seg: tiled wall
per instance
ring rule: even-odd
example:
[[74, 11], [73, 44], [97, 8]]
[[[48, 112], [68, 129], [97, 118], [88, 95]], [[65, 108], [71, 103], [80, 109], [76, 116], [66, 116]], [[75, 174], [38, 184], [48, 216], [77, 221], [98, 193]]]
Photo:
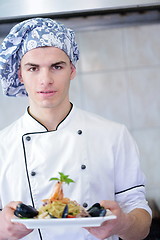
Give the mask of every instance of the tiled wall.
[[81, 59], [78, 68], [78, 72], [77, 79], [72, 81], [72, 88], [71, 95], [73, 100], [84, 109], [92, 111], [112, 120], [124, 123], [129, 128], [139, 147], [141, 155], [141, 164], [147, 178], [147, 195], [148, 199], [155, 198], [160, 207], [160, 117], [160, 45], [159, 41], [160, 37], [160, 24], [149, 24], [147, 25], [140, 25], [117, 28], [103, 29], [92, 31], [83, 31], [78, 33], [78, 40], [81, 52]]
[[[95, 28], [77, 31], [77, 39], [81, 53], [80, 60], [77, 67], [77, 77], [71, 83], [71, 100], [78, 106], [101, 115], [112, 120], [120, 122], [127, 126], [136, 140], [140, 150], [142, 167], [147, 177], [147, 198], [155, 198], [160, 207], [160, 141], [160, 51], [160, 23], [150, 24], [121, 27], [107, 28]], [[0, 89], [0, 129], [7, 125], [21, 115], [27, 105], [27, 98], [19, 99], [3, 97]]]

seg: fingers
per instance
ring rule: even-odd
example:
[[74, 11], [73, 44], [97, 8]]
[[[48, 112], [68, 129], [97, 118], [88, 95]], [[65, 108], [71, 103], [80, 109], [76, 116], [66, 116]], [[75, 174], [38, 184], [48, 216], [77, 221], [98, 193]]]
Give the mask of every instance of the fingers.
[[13, 219], [14, 213], [14, 211], [19, 203], [21, 202], [18, 201], [13, 201], [9, 203], [8, 203], [4, 208], [2, 212], [5, 213], [4, 215], [7, 220], [8, 218], [8, 222], [12, 217]]
[[97, 238], [102, 240], [106, 238], [111, 236], [109, 233], [108, 229], [106, 228], [108, 227], [104, 227], [100, 226], [98, 227], [85, 227], [86, 230], [90, 233]]
[[100, 205], [107, 209], [113, 210], [111, 209], [117, 209], [118, 205], [115, 201], [104, 200], [100, 202]]
[[25, 236], [29, 234], [32, 230], [25, 227], [25, 225], [17, 223], [12, 223], [11, 220], [14, 216], [14, 211], [16, 208], [17, 204], [21, 203], [18, 201], [14, 201], [9, 203], [3, 208], [3, 209], [0, 213], [0, 240], [2, 236], [4, 240], [5, 239], [14, 239], [12, 240], [20, 239]]

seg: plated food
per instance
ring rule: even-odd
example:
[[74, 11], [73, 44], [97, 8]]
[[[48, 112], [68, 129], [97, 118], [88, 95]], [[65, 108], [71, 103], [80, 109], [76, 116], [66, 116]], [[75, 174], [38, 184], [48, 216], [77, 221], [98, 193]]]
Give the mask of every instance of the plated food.
[[70, 175], [66, 175], [61, 172], [59, 172], [59, 178], [52, 178], [49, 180], [56, 180], [57, 182], [55, 185], [54, 190], [50, 197], [47, 199], [42, 200], [43, 203], [41, 207], [38, 209], [33, 208], [32, 206], [26, 205], [23, 203], [18, 204], [16, 209], [14, 212], [15, 216], [19, 218], [31, 218], [38, 219], [67, 218], [72, 218], [93, 217], [101, 217], [106, 216], [107, 212], [108, 211], [104, 208], [98, 203], [96, 203], [87, 210], [75, 201], [69, 199], [64, 197], [63, 188], [63, 183], [74, 183], [74, 181], [68, 177]]

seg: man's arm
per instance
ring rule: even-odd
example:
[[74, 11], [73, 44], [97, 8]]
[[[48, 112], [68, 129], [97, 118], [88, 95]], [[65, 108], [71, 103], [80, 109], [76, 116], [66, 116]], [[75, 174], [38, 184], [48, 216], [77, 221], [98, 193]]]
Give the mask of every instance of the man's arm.
[[25, 236], [34, 230], [31, 230], [27, 229], [24, 225], [17, 223], [12, 223], [11, 220], [14, 216], [14, 209], [15, 211], [17, 204], [20, 202], [10, 202], [10, 203], [6, 205], [2, 211], [0, 211], [0, 240], [5, 240], [9, 239], [12, 240], [16, 240], [21, 238]]
[[105, 221], [100, 227], [96, 227], [86, 228], [89, 232], [95, 236], [100, 239], [104, 239], [111, 236], [116, 235], [118, 235], [121, 239], [126, 240], [141, 240], [145, 238], [148, 234], [150, 229], [151, 221], [151, 217], [149, 213], [145, 210], [143, 209], [137, 208], [133, 210], [129, 213], [128, 214], [124, 213], [116, 202], [112, 201], [102, 201], [101, 204], [103, 206], [107, 209], [110, 209], [114, 215], [115, 214], [117, 218], [113, 220]]
[[151, 221], [151, 217], [149, 213], [146, 210], [137, 208], [130, 212], [131, 213], [126, 214], [126, 218], [124, 227], [120, 233], [119, 235], [120, 237], [121, 238], [125, 240], [137, 240], [144, 239], [148, 234], [150, 229]]

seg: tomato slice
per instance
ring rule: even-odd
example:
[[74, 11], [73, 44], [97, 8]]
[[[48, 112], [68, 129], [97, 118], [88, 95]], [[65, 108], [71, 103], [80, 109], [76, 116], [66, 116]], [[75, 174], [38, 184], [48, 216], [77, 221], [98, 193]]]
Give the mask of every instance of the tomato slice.
[[75, 218], [75, 216], [71, 215], [67, 215], [67, 218]]

